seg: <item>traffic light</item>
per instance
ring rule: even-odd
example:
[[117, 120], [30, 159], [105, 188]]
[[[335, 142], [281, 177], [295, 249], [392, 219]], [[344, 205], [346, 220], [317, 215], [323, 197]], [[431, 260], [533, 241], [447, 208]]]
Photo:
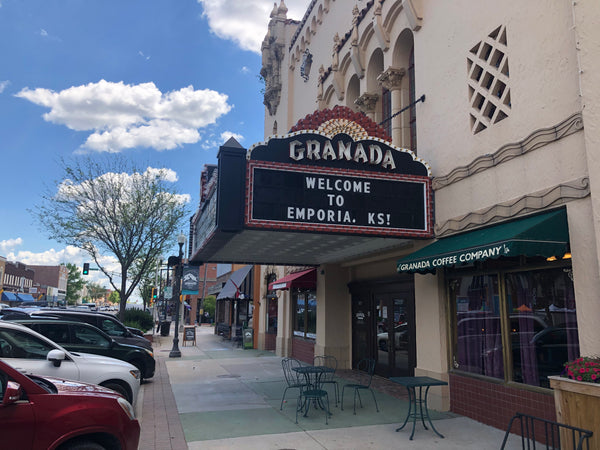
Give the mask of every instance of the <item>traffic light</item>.
[[89, 263], [84, 263], [83, 266], [83, 275], [88, 275], [89, 273]]
[[157, 288], [152, 288], [152, 293], [151, 297], [154, 302], [157, 298]]

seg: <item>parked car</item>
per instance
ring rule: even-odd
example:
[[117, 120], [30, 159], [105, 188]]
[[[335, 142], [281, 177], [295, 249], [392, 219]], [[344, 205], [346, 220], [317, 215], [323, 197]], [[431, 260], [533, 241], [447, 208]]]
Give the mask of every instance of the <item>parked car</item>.
[[[404, 322], [400, 324], [397, 324], [394, 329], [395, 350], [407, 349], [408, 337], [408, 322]], [[389, 332], [382, 332], [377, 334], [378, 348], [386, 353], [388, 350], [388, 346]]]
[[143, 337], [133, 333], [112, 314], [108, 313], [89, 311], [81, 311], [64, 309], [46, 308], [33, 309], [29, 310], [23, 309], [12, 308], [8, 310], [5, 310], [2, 316], [2, 320], [21, 320], [31, 318], [58, 317], [63, 319], [88, 323], [102, 330], [117, 342], [125, 344], [140, 346], [152, 351], [152, 346], [150, 342]]
[[86, 382], [103, 386], [118, 392], [133, 405], [135, 405], [140, 386], [141, 375], [139, 370], [133, 365], [123, 361], [103, 356], [84, 353], [72, 353], [44, 336], [19, 323], [0, 321], [0, 359], [22, 372]]
[[43, 335], [72, 352], [81, 352], [102, 355], [126, 361], [138, 368], [143, 379], [148, 379], [153, 377], [155, 370], [155, 360], [152, 351], [142, 347], [118, 343], [100, 329], [83, 322], [67, 321], [59, 318], [55, 320], [43, 319], [30, 319], [17, 321]]
[[91, 384], [23, 374], [4, 362], [0, 361], [0, 421], [2, 428], [0, 447], [8, 449], [54, 450], [93, 449], [108, 449], [137, 450], [139, 441], [140, 427], [131, 404], [112, 390]]

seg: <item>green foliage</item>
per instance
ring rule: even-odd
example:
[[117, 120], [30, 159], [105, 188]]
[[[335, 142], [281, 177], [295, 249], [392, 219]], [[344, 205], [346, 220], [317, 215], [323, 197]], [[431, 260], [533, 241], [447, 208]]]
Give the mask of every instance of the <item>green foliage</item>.
[[216, 303], [216, 297], [214, 296], [208, 296], [204, 298], [203, 303], [203, 308], [205, 312], [207, 311], [212, 319], [213, 318], [214, 318]]
[[68, 305], [75, 305], [80, 296], [80, 291], [84, 288], [85, 282], [81, 274], [79, 267], [71, 263], [67, 263], [66, 266], [69, 270], [67, 282], [67, 287], [65, 299]]
[[95, 282], [88, 282], [87, 281], [86, 286], [88, 293], [89, 298], [90, 298], [95, 301], [100, 298], [104, 297], [106, 293], [106, 289], [100, 284]]
[[149, 312], [133, 308], [135, 309], [126, 309], [125, 311], [124, 324], [127, 326], [137, 328], [145, 332], [153, 328], [153, 318]]
[[112, 291], [109, 296], [107, 300], [111, 303], [114, 304], [119, 304], [120, 300], [120, 297], [118, 292], [116, 291]]

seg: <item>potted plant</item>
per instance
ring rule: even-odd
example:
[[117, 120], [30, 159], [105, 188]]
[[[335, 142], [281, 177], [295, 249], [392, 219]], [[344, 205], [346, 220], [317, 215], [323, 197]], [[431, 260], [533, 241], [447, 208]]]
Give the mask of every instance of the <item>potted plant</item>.
[[565, 363], [565, 369], [560, 376], [550, 376], [550, 385], [554, 391], [556, 414], [558, 422], [589, 430], [594, 433], [590, 442], [590, 448], [600, 448], [600, 357], [581, 357]]

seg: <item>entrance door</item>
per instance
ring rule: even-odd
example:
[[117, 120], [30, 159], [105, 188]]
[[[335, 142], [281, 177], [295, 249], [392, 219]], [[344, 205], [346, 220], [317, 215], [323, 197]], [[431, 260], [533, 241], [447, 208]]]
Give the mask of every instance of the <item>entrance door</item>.
[[377, 333], [376, 338], [377, 358], [376, 373], [384, 377], [399, 376], [413, 376], [416, 363], [416, 353], [414, 319], [414, 299], [412, 291], [408, 290], [403, 292], [379, 294], [374, 294], [374, 304], [377, 316]]
[[368, 294], [352, 295], [352, 352], [353, 368], [361, 359], [372, 359], [376, 357], [376, 351], [374, 343], [375, 327], [375, 318], [372, 312], [372, 300]]

